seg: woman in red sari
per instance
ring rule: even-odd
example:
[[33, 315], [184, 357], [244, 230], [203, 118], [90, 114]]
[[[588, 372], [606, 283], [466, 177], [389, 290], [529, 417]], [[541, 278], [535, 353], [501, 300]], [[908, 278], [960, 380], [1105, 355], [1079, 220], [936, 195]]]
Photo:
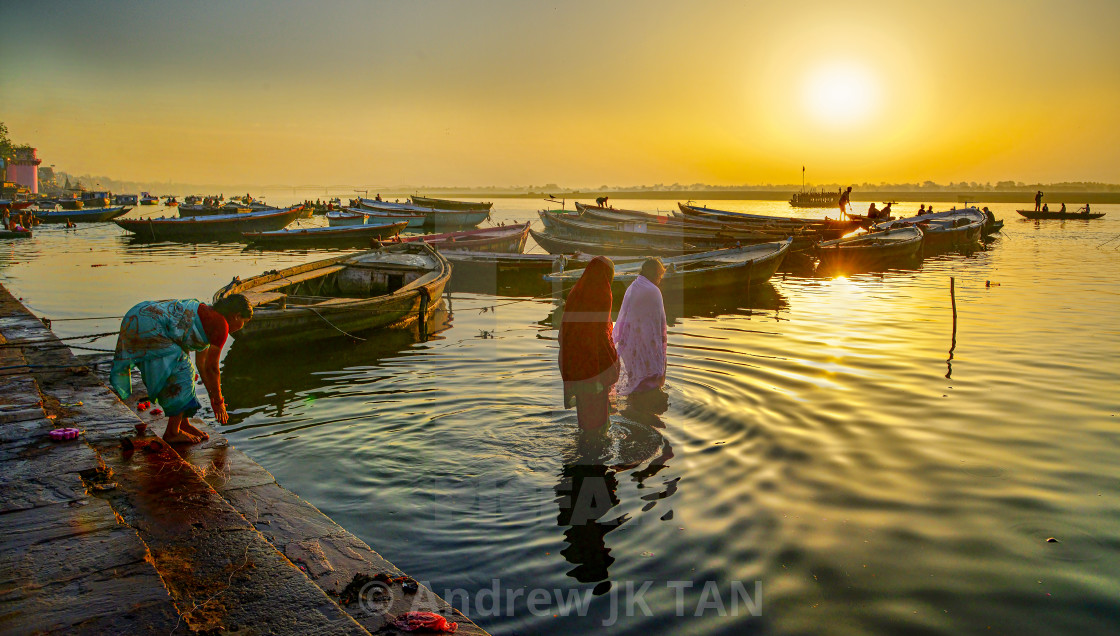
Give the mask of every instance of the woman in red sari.
[[613, 262], [603, 256], [597, 256], [589, 264], [567, 297], [559, 332], [559, 365], [564, 384], [565, 408], [570, 408], [575, 402], [579, 427], [584, 430], [598, 430], [609, 422], [609, 394], [619, 375], [618, 360], [612, 337], [612, 324], [610, 316], [612, 302], [611, 283], [614, 272]]

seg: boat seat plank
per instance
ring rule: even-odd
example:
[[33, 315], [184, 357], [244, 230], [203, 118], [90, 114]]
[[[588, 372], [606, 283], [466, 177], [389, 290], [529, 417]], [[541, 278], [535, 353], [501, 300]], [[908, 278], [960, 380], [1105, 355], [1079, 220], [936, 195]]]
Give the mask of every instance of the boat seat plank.
[[242, 293], [248, 300], [251, 306], [259, 306], [280, 300], [286, 297], [286, 294], [279, 292], [267, 292], [247, 291]]

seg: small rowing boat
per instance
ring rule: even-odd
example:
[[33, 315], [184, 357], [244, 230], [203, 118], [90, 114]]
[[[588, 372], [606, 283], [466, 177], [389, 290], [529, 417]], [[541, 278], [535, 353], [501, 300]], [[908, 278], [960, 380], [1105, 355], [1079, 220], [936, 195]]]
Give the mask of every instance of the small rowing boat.
[[921, 253], [924, 233], [918, 226], [905, 226], [897, 228], [845, 237], [820, 243], [816, 249], [821, 268], [863, 268], [886, 264], [895, 261], [914, 258]]
[[451, 276], [451, 265], [434, 247], [420, 243], [390, 245], [379, 249], [322, 260], [280, 270], [267, 272], [242, 281], [238, 278], [214, 294], [214, 302], [233, 293], [245, 294], [254, 308], [253, 318], [240, 330], [231, 334], [239, 342], [290, 341], [334, 337], [381, 328], [408, 326], [418, 319], [427, 321]]
[[439, 234], [419, 235], [402, 238], [401, 242], [422, 242], [437, 246], [441, 251], [456, 250], [463, 250], [506, 253], [523, 253], [528, 236], [530, 224], [527, 222], [522, 224], [484, 228]]
[[1042, 211], [1023, 210], [1017, 210], [1018, 213], [1028, 219], [1037, 220], [1085, 220], [1098, 219], [1104, 216], [1106, 213], [1078, 212]]
[[96, 208], [85, 208], [78, 210], [37, 210], [33, 211], [34, 216], [41, 222], [46, 223], [84, 222], [100, 222], [112, 220], [125, 214], [130, 211], [133, 207], [119, 206]]
[[293, 247], [316, 246], [349, 247], [376, 247], [372, 242], [395, 236], [406, 226], [405, 222], [373, 224], [349, 227], [320, 227], [289, 229], [263, 232], [246, 232], [241, 234], [243, 240], [260, 247]]

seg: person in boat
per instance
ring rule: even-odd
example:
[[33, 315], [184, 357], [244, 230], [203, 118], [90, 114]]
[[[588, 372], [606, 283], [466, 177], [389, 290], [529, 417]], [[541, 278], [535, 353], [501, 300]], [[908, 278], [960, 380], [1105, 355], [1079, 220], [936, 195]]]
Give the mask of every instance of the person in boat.
[[1041, 211], [1042, 204], [1043, 193], [1041, 190], [1036, 192], [1035, 199], [1035, 206], [1034, 211]]
[[1064, 214], [1068, 211], [1066, 209], [1066, 205], [1063, 201], [1059, 210], [1059, 213]]
[[564, 385], [564, 408], [576, 407], [578, 424], [582, 431], [603, 431], [609, 423], [609, 394], [619, 375], [618, 357], [612, 338], [612, 324], [610, 316], [613, 299], [611, 290], [614, 268], [612, 261], [604, 256], [597, 256], [592, 259], [571, 291], [566, 301], [559, 331], [559, 366]]
[[110, 384], [121, 399], [126, 399], [132, 394], [131, 369], [137, 366], [150, 396], [162, 406], [169, 419], [163, 438], [169, 443], [195, 443], [208, 438], [207, 434], [190, 424], [188, 419], [201, 408], [195, 393], [195, 369], [188, 352], [194, 351], [199, 374], [208, 392], [215, 419], [222, 425], [228, 422], [218, 363], [222, 348], [230, 334], [240, 329], [253, 317], [252, 307], [245, 295], [233, 294], [209, 306], [197, 300], [144, 301], [131, 308], [122, 321], [113, 361]]
[[924, 204], [921, 204], [918, 212], [917, 213], [918, 216], [924, 215], [926, 213]]
[[852, 187], [848, 187], [840, 196], [838, 200], [838, 205], [841, 218], [848, 213], [848, 209], [850, 205], [850, 196]]
[[879, 217], [879, 211], [876, 206], [874, 202], [871, 202], [868, 209], [867, 214], [867, 219], [875, 219]]
[[595, 199], [597, 207], [607, 207], [607, 203], [610, 197], [607, 196], [602, 196]]
[[1049, 212], [1048, 205], [1049, 204], [1043, 204], [1042, 208], [1042, 212]]
[[640, 274], [627, 289], [614, 327], [612, 336], [621, 364], [617, 391], [618, 395], [630, 395], [659, 389], [664, 385], [666, 372], [667, 336], [667, 324], [662, 293], [659, 287], [666, 270], [659, 258], [648, 258], [643, 264]]
[[375, 197], [375, 201], [381, 202], [383, 200], [378, 192]]
[[1083, 214], [1088, 215], [1092, 212], [1091, 211], [1090, 204], [1087, 203], [1084, 207], [1083, 210]]
[[889, 220], [891, 218], [893, 202], [887, 202], [885, 207], [879, 212], [881, 218]]

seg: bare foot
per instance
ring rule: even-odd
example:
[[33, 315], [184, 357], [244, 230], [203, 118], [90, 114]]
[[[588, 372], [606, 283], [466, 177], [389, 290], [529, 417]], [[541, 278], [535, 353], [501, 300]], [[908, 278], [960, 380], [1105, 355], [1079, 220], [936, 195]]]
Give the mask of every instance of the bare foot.
[[184, 420], [180, 426], [180, 431], [204, 441], [209, 439], [209, 434], [201, 430], [189, 423], [189, 421]]
[[163, 437], [164, 441], [170, 444], [192, 444], [200, 442], [201, 440], [180, 431], [179, 433], [169, 435], [165, 433]]

